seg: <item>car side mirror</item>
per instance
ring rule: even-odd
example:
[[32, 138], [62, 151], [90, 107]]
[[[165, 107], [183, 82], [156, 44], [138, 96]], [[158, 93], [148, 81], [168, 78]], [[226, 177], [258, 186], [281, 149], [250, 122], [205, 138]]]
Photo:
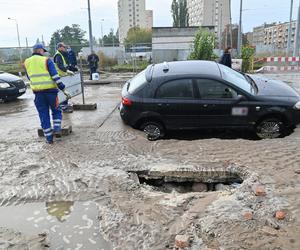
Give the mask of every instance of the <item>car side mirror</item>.
[[235, 101], [235, 104], [237, 104], [243, 101], [246, 101], [248, 99], [243, 95], [238, 95]]

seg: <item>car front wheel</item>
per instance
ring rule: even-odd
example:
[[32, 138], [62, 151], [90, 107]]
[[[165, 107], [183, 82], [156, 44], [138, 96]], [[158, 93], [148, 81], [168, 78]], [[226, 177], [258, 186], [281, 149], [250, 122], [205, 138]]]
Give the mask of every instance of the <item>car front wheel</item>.
[[266, 118], [268, 119], [264, 119], [257, 124], [256, 129], [256, 135], [261, 139], [272, 139], [282, 137], [284, 134], [284, 124], [280, 119], [274, 118]]
[[142, 124], [140, 128], [143, 132], [144, 131], [147, 136], [147, 138], [149, 141], [153, 141], [157, 140], [162, 137], [164, 136], [164, 127], [158, 122], [146, 122]]

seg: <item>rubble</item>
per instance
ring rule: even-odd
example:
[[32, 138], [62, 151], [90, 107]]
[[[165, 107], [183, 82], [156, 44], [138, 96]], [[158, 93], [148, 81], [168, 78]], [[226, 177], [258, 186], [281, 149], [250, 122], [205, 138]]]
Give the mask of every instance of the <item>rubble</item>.
[[180, 249], [184, 249], [190, 246], [190, 236], [186, 235], [176, 235], [175, 240], [175, 246]]
[[258, 196], [266, 196], [266, 192], [264, 186], [260, 185], [254, 185], [252, 189], [253, 189], [255, 195]]
[[284, 220], [286, 216], [286, 212], [282, 211], [276, 211], [275, 215], [276, 219], [280, 220]]

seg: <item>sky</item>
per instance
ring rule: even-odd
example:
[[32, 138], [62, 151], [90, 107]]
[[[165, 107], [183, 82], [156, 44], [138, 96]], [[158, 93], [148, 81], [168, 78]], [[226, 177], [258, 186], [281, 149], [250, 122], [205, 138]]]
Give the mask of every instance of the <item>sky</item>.
[[[18, 46], [16, 27], [16, 22], [8, 19], [8, 17], [17, 19], [19, 27], [21, 46], [26, 46], [26, 36], [30, 47], [38, 38], [41, 40], [43, 35], [45, 43], [49, 43], [52, 33], [58, 29], [60, 29], [67, 25], [75, 24], [79, 24], [83, 30], [88, 31], [87, 0], [0, 0], [0, 47]], [[263, 24], [265, 22], [284, 22], [289, 20], [290, 0], [243, 0], [243, 32], [251, 31], [253, 27]], [[102, 23], [103, 33], [107, 34], [112, 27], [115, 31], [118, 27], [118, 15], [117, 4], [118, 0], [91, 0], [93, 35], [98, 38], [101, 37], [101, 25]], [[147, 9], [152, 9], [154, 13], [154, 26], [172, 26], [172, 19], [170, 9], [172, 0], [146, 0], [146, 5]], [[240, 0], [232, 0], [232, 19], [233, 23], [238, 23], [239, 19], [239, 12]], [[299, 2], [294, 0], [293, 19], [296, 19], [297, 11]]]

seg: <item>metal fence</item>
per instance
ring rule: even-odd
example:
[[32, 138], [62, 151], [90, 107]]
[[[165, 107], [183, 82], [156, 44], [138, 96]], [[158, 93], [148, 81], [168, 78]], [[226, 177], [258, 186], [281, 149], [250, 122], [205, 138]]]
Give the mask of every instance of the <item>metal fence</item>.
[[[99, 70], [118, 65], [125, 65], [123, 70], [126, 71], [126, 69], [135, 72], [139, 70], [141, 65], [146, 65], [152, 62], [152, 44], [131, 44], [126, 47], [114, 46], [107, 44], [102, 47], [97, 45], [92, 48], [99, 57], [100, 57]], [[24, 71], [22, 65], [26, 58], [30, 57], [32, 54], [32, 47], [2, 47], [0, 50], [0, 71], [3, 71], [11, 73], [17, 74]], [[79, 55], [82, 60], [84, 68], [87, 70], [88, 67], [87, 58], [91, 51], [89, 47], [85, 47], [71, 44], [70, 46], [75, 53], [79, 61]], [[47, 50], [46, 56], [53, 57], [56, 51], [54, 47], [46, 46]]]

